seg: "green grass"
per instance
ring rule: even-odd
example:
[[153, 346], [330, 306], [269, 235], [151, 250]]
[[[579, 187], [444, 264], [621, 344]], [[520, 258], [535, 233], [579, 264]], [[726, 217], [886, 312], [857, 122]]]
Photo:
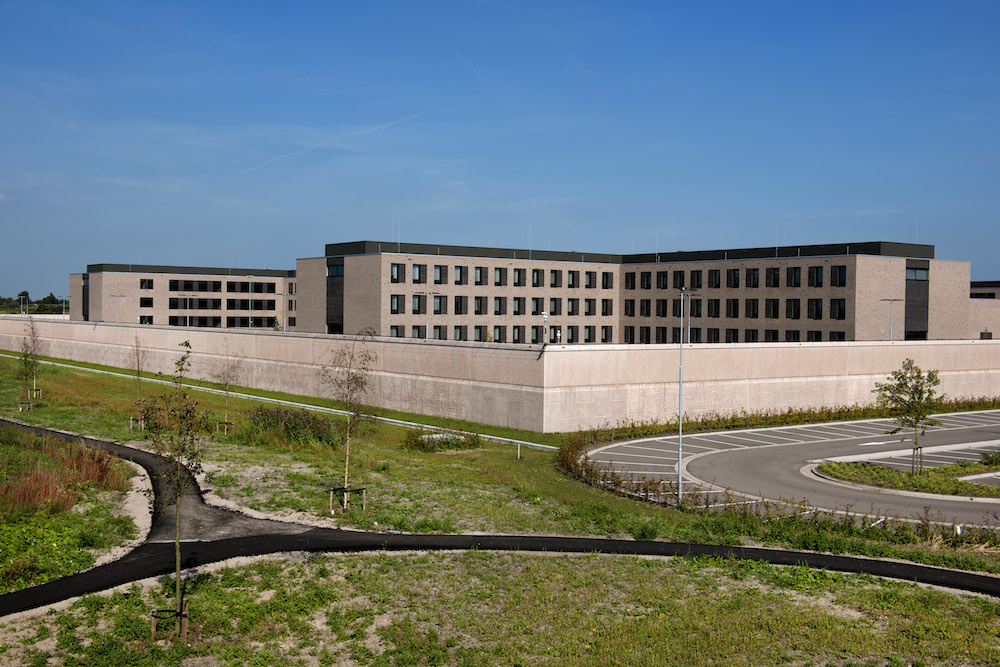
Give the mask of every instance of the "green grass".
[[7, 629], [3, 658], [17, 665], [46, 660], [68, 665], [174, 665], [186, 661], [238, 665], [334, 664], [393, 665], [936, 665], [940, 664], [991, 665], [1000, 663], [1000, 607], [995, 602], [861, 576], [717, 559], [643, 559], [621, 556], [545, 556], [470, 551], [462, 553], [321, 555], [283, 560], [263, 559], [251, 564], [203, 571], [185, 582], [191, 621], [187, 645], [170, 641], [171, 624], [161, 624], [156, 642], [149, 639], [149, 611], [169, 607], [173, 581], [106, 595], [85, 596], [66, 609], [15, 623]]
[[982, 463], [963, 463], [927, 468], [920, 473], [898, 470], [883, 466], [852, 462], [836, 462], [828, 461], [820, 464], [818, 468], [821, 472], [835, 478], [860, 484], [932, 494], [972, 497], [1000, 497], [1000, 487], [958, 479], [961, 477], [989, 472], [1000, 471], [1000, 465], [986, 465]]

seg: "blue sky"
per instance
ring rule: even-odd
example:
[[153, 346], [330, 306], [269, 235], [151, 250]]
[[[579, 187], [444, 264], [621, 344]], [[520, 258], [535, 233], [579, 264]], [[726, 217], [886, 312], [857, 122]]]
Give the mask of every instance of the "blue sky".
[[1000, 39], [1000, 3], [994, 2], [395, 2], [0, 2], [0, 295], [67, 293], [67, 275], [99, 261], [293, 269], [295, 258], [322, 255], [323, 243], [365, 239], [614, 252], [687, 250], [785, 244], [883, 240], [935, 244], [938, 258], [972, 261], [973, 280], [1000, 279]]

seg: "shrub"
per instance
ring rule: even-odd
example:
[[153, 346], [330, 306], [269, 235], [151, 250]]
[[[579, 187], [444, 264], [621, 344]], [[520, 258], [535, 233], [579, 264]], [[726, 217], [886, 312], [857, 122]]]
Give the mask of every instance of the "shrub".
[[246, 426], [241, 433], [247, 444], [255, 445], [266, 444], [306, 444], [312, 442], [333, 443], [339, 440], [339, 434], [332, 420], [323, 416], [304, 410], [275, 407], [259, 406], [244, 415]]
[[408, 430], [404, 439], [404, 444], [407, 449], [425, 452], [454, 451], [460, 450], [477, 449], [483, 445], [480, 436], [474, 433], [444, 432], [431, 432], [423, 430]]

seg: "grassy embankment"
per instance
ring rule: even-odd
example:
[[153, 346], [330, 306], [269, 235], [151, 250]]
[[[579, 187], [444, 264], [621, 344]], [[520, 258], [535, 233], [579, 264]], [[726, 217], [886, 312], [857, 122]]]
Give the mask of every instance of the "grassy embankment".
[[0, 594], [35, 584], [45, 583], [86, 568], [94, 563], [96, 551], [116, 545], [135, 536], [136, 526], [130, 517], [117, 516], [114, 510], [123, 494], [128, 489], [131, 472], [126, 465], [103, 453], [76, 444], [35, 437], [12, 429], [0, 427]]

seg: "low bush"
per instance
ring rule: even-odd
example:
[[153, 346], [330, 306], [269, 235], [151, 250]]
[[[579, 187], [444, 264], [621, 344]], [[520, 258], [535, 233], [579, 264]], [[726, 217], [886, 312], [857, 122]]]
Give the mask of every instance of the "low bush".
[[244, 414], [245, 427], [240, 430], [238, 438], [251, 445], [270, 445], [305, 444], [313, 442], [332, 444], [340, 441], [340, 434], [334, 422], [328, 418], [309, 411], [279, 407], [259, 406]]
[[424, 452], [457, 451], [462, 450], [477, 449], [482, 446], [482, 441], [479, 435], [474, 433], [440, 432], [432, 432], [421, 430], [409, 430], [406, 434], [404, 440], [405, 447], [412, 450]]
[[975, 497], [1000, 497], [1000, 488], [959, 479], [959, 477], [990, 471], [997, 468], [998, 464], [970, 463], [949, 465], [926, 469], [920, 473], [914, 473], [892, 469], [884, 466], [862, 463], [826, 461], [819, 466], [820, 471], [833, 477], [861, 484], [933, 494]]

